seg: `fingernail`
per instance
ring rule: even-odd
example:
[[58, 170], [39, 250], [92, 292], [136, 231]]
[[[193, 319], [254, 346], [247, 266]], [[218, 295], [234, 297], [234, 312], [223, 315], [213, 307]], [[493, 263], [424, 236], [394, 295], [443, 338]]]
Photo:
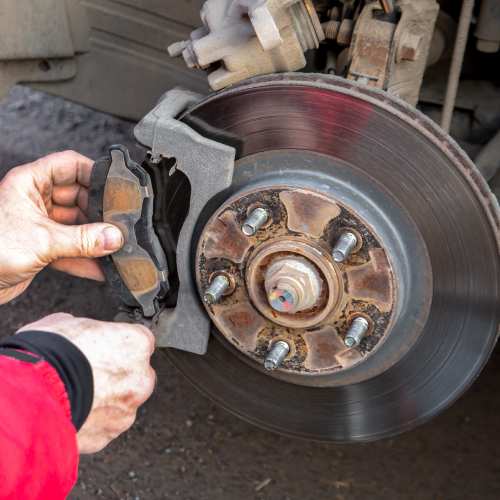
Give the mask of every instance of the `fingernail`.
[[102, 231], [103, 245], [103, 249], [107, 251], [117, 250], [121, 247], [123, 243], [123, 239], [121, 231], [117, 227], [109, 226]]

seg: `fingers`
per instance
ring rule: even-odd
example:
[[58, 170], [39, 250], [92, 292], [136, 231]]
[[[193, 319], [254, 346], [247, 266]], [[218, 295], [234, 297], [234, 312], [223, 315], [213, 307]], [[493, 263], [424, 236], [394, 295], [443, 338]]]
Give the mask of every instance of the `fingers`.
[[54, 186], [64, 186], [77, 183], [87, 186], [89, 185], [91, 171], [94, 162], [90, 159], [80, 154], [73, 151], [64, 151], [66, 152], [55, 153], [40, 159], [28, 165], [36, 176], [40, 177], [40, 181], [46, 181], [48, 178]]
[[100, 257], [112, 253], [120, 248], [123, 244], [123, 237], [121, 232], [117, 227], [103, 223], [84, 224], [75, 226], [59, 224], [53, 221], [48, 221], [47, 228], [50, 235], [50, 243], [46, 249], [49, 254], [47, 260], [51, 261], [61, 258], [91, 258]]
[[29, 285], [32, 282], [33, 278], [31, 278], [14, 286], [7, 288], [0, 289], [0, 305], [4, 304], [12, 300], [21, 294]]
[[130, 428], [134, 423], [136, 416], [136, 412], [126, 412], [115, 408], [103, 407], [94, 409], [83, 426], [77, 434], [77, 441], [80, 454], [85, 454], [94, 453], [100, 451], [111, 441]]
[[88, 217], [86, 213], [81, 210], [79, 206], [66, 207], [57, 205], [52, 207], [51, 218], [56, 222], [66, 225], [80, 225], [88, 223]]
[[62, 313], [55, 313], [45, 317], [32, 323], [25, 325], [19, 329], [16, 333], [27, 330], [38, 330], [49, 331], [55, 333], [61, 333], [65, 326], [67, 327], [65, 328], [74, 327], [74, 323], [72, 323], [80, 318], [76, 318], [70, 314], [60, 312]]
[[78, 183], [74, 183], [66, 186], [60, 186], [54, 187], [52, 195], [52, 201], [55, 206], [72, 207], [78, 207], [88, 216], [88, 188]]
[[66, 273], [71, 275], [94, 280], [99, 281], [107, 281], [106, 275], [105, 275], [99, 262], [95, 259], [83, 258], [85, 259], [73, 258], [61, 258], [50, 262], [49, 267]]

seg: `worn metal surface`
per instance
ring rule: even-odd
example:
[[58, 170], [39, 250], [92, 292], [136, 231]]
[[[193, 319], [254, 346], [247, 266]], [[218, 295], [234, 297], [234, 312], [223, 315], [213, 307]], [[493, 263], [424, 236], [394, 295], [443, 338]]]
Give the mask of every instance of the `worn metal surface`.
[[[373, 354], [384, 342], [394, 321], [393, 316], [398, 308], [394, 271], [390, 267], [379, 239], [370, 227], [338, 199], [323, 195], [314, 190], [281, 187], [253, 190], [232, 198], [215, 213], [201, 236], [196, 257], [198, 288], [201, 295], [215, 270], [227, 270], [235, 280], [235, 293], [220, 299], [216, 306], [207, 305], [207, 309], [217, 327], [237, 348], [259, 363], [264, 363], [268, 352], [266, 347], [278, 338], [285, 338], [294, 348], [294, 355], [281, 364], [279, 370], [297, 375], [324, 375], [351, 368]], [[274, 215], [273, 222], [249, 239], [244, 253], [235, 256], [231, 251], [231, 238], [220, 238], [214, 242], [212, 227], [221, 219], [233, 221], [230, 234], [237, 234], [248, 208], [259, 199]], [[348, 329], [348, 317], [363, 310], [377, 327], [374, 335], [365, 339], [358, 353], [346, 353], [347, 349], [342, 340]], [[336, 264], [331, 256], [332, 246], [345, 227], [347, 221], [363, 234], [365, 244], [341, 264]], [[298, 296], [289, 309], [278, 310], [272, 303], [273, 283], [279, 288], [280, 284]], [[320, 231], [316, 223], [311, 231], [313, 212], [323, 225]], [[251, 315], [239, 313], [239, 307], [257, 309]], [[242, 342], [241, 331], [249, 332], [251, 340]], [[326, 331], [318, 342], [317, 330]], [[325, 343], [334, 347], [322, 353]], [[249, 323], [249, 316], [257, 323], [254, 328]], [[320, 385], [327, 383], [319, 377], [315, 382]], [[222, 312], [228, 308], [231, 321]], [[293, 267], [295, 261], [302, 266], [299, 270]], [[314, 275], [307, 275], [308, 266]], [[319, 288], [314, 294], [316, 281]]]
[[396, 24], [391, 22], [382, 22], [377, 19], [380, 9], [380, 5], [376, 3], [367, 3], [363, 9], [355, 25], [351, 43], [349, 56], [351, 60], [347, 78], [353, 80], [358, 80], [381, 89], [387, 88], [387, 84], [391, 67], [390, 54], [393, 37], [396, 30]]
[[[288, 328], [304, 328], [316, 326], [326, 319], [344, 300], [343, 285], [339, 270], [332, 262], [327, 250], [324, 246], [298, 237], [301, 233], [296, 234], [285, 231], [278, 231], [270, 226], [279, 234], [267, 233], [267, 240], [262, 241], [255, 245], [255, 250], [248, 258], [245, 280], [248, 292], [254, 304], [261, 313], [272, 321]], [[310, 307], [301, 310], [292, 315], [288, 314], [288, 311], [278, 312], [269, 303], [268, 275], [276, 264], [287, 259], [304, 259], [314, 270], [319, 278], [321, 286], [316, 299]], [[313, 287], [311, 282], [309, 288]]]
[[[211, 138], [220, 137], [214, 127], [244, 139], [234, 173], [234, 190], [255, 178], [258, 171], [264, 178], [261, 183], [300, 182], [313, 164], [317, 179], [328, 186], [328, 193], [348, 192], [354, 183], [358, 189], [371, 185], [370, 197], [386, 208], [382, 211], [408, 227], [403, 233], [408, 262], [417, 262], [427, 255], [433, 272], [419, 264], [419, 274], [411, 275], [411, 285], [404, 292], [414, 293], [423, 274], [429, 276], [432, 289], [430, 315], [421, 317], [422, 297], [407, 304], [412, 314], [405, 314], [406, 329], [395, 324], [383, 348], [353, 370], [359, 377], [337, 387], [295, 387], [276, 376], [280, 371], [266, 373], [215, 330], [206, 355], [201, 357], [175, 350], [167, 350], [170, 360], [204, 393], [235, 413], [268, 429], [300, 437], [334, 441], [359, 441], [379, 438], [412, 428], [442, 411], [464, 392], [477, 375], [489, 355], [496, 339], [500, 318], [498, 237], [500, 228], [498, 206], [481, 176], [458, 146], [429, 120], [412, 108], [375, 89], [333, 77], [297, 74], [259, 78], [233, 87], [200, 103], [182, 119], [203, 131], [203, 122], [207, 122], [206, 134]], [[404, 335], [410, 324], [422, 327], [419, 339], [396, 365], [384, 358], [384, 351], [396, 349], [390, 341]], [[369, 379], [362, 379], [358, 371], [366, 367], [372, 370]], [[327, 182], [333, 175], [341, 182], [342, 190]], [[373, 372], [372, 359], [383, 369], [378, 375]], [[421, 239], [411, 240], [412, 227], [416, 227]], [[397, 244], [390, 243], [391, 256], [397, 257]], [[380, 194], [387, 190], [392, 196], [383, 200]], [[329, 164], [320, 159], [328, 154]], [[374, 180], [383, 178], [383, 187]], [[362, 212], [370, 219], [370, 209]], [[306, 149], [318, 152], [305, 154]]]
[[396, 9], [397, 17], [393, 15], [385, 16], [378, 3], [369, 3], [364, 6], [354, 27], [349, 54], [350, 65], [346, 77], [387, 91], [412, 105], [416, 105], [429, 52], [430, 45], [440, 5], [434, 0], [399, 0]]
[[151, 150], [151, 161], [158, 162], [165, 158], [176, 158], [175, 168], [187, 175], [191, 188], [189, 211], [179, 235], [176, 254], [176, 266], [179, 279], [179, 287], [176, 308], [167, 308], [161, 312], [157, 322], [151, 328], [156, 340], [156, 344], [161, 347], [173, 347], [200, 354], [205, 353], [210, 329], [210, 321], [197, 294], [191, 271], [191, 249], [193, 230], [202, 210], [211, 198], [230, 185], [233, 171], [235, 152], [234, 148], [212, 141], [201, 136], [187, 125], [174, 118], [198, 100], [199, 96], [187, 91], [177, 89], [166, 93], [160, 100], [157, 105], [135, 128], [134, 132], [137, 139]]
[[339, 215], [341, 211], [338, 205], [331, 202], [331, 200], [316, 193], [314, 196], [300, 191], [282, 191], [280, 194], [280, 199], [285, 206], [287, 214], [287, 226], [290, 231], [305, 233], [316, 238], [320, 238], [324, 231], [325, 227], [330, 220]]
[[317, 48], [324, 35], [315, 10], [311, 0], [266, 0], [262, 1], [236, 0], [207, 0], [200, 13], [203, 26], [191, 33], [189, 40], [177, 42], [168, 48], [171, 57], [178, 57], [182, 55], [189, 68], [211, 69], [208, 73], [208, 83], [213, 90], [218, 90], [252, 76], [285, 71], [294, 71], [302, 68], [307, 64], [303, 53], [309, 49]]
[[[116, 226], [120, 229], [124, 238], [124, 245], [112, 255], [113, 261], [127, 288], [140, 305], [145, 316], [152, 317], [159, 310], [155, 300], [161, 289], [163, 283], [167, 282], [168, 270], [166, 259], [151, 225], [153, 194], [150, 182], [142, 186], [139, 179], [127, 167], [124, 152], [118, 149], [111, 149], [111, 164], [104, 188], [103, 203], [103, 222], [107, 222]], [[149, 253], [139, 245], [137, 235], [138, 223], [142, 216], [144, 220], [143, 231], [147, 233], [146, 237], [153, 247], [156, 265]]]

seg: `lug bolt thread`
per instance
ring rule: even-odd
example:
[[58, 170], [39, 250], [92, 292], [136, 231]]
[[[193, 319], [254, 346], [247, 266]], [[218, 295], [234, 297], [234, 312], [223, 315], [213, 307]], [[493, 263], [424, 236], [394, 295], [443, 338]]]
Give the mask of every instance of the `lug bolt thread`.
[[344, 338], [344, 342], [347, 347], [357, 347], [365, 335], [369, 328], [369, 323], [364, 317], [358, 317], [353, 320]]
[[244, 222], [242, 226], [242, 232], [247, 236], [253, 236], [262, 226], [268, 219], [269, 216], [268, 211], [262, 208], [255, 208], [249, 216]]
[[272, 371], [276, 370], [281, 364], [290, 351], [290, 347], [287, 342], [279, 340], [273, 346], [271, 350], [265, 359], [264, 366], [267, 370]]
[[340, 263], [347, 259], [352, 251], [357, 245], [357, 237], [353, 233], [349, 232], [344, 232], [341, 236], [338, 241], [335, 245], [332, 251], [332, 256], [335, 261]]
[[230, 283], [229, 279], [223, 275], [219, 275], [212, 281], [205, 291], [203, 297], [205, 302], [209, 304], [213, 304], [217, 302], [222, 296], [229, 287]]

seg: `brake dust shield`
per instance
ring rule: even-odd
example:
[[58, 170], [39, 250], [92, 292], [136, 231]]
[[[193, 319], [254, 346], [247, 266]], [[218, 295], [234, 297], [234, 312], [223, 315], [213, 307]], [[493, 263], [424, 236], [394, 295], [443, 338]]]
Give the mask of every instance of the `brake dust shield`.
[[[478, 171], [454, 141], [415, 109], [381, 91], [338, 78], [316, 75], [286, 74], [254, 78], [213, 95], [197, 103], [180, 119], [205, 137], [236, 148], [237, 155], [232, 186], [218, 197], [217, 206], [228, 204], [241, 191], [300, 188], [335, 197], [356, 208], [369, 227], [378, 227], [399, 283], [397, 293], [405, 299], [398, 304], [397, 317], [385, 342], [364, 362], [340, 373], [328, 373], [322, 377], [296, 378], [285, 370], [267, 373], [261, 364], [237, 348], [214, 325], [206, 356], [202, 356], [174, 349], [164, 349], [171, 361], [200, 390], [223, 407], [249, 421], [270, 430], [307, 439], [341, 442], [374, 440], [407, 430], [423, 423], [450, 405], [467, 389], [486, 362], [496, 340], [500, 316], [499, 277], [499, 208]], [[199, 221], [193, 244], [193, 256], [203, 229], [217, 210], [207, 208]], [[278, 205], [283, 195], [273, 195]]]

